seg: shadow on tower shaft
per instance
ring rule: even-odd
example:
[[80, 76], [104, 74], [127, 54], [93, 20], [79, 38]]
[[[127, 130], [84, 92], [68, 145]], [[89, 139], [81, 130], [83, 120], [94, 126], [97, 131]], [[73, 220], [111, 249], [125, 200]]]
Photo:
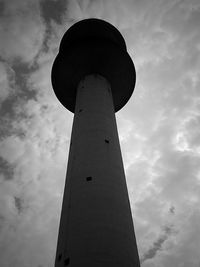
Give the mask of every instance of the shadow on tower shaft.
[[59, 53], [55, 60], [52, 70], [52, 83], [56, 96], [65, 107], [74, 113], [74, 118], [64, 194], [59, 231], [55, 267], [62, 267], [67, 266], [78, 267], [139, 267], [140, 265], [132, 218], [126, 183], [116, 123], [115, 113], [125, 105], [131, 96], [135, 85], [135, 69], [132, 61], [126, 50], [126, 45], [122, 36], [117, 29], [107, 22], [96, 19], [87, 19], [74, 24], [65, 34], [61, 42]]

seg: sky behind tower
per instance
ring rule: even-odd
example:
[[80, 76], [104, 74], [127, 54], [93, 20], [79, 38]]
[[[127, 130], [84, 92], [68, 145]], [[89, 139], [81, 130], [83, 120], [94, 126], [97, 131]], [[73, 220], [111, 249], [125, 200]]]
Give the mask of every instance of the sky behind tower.
[[142, 267], [200, 267], [200, 101], [200, 0], [50, 0], [0, 0], [0, 7], [0, 267], [53, 267], [56, 248], [59, 221], [73, 115], [60, 104], [53, 93], [50, 77], [52, 64], [58, 51], [58, 47], [63, 34], [72, 25], [79, 20], [92, 17], [103, 19], [111, 23], [118, 28], [126, 40], [128, 51], [135, 64], [137, 75], [136, 87], [132, 97], [125, 107], [116, 114], [121, 145], [140, 258]]

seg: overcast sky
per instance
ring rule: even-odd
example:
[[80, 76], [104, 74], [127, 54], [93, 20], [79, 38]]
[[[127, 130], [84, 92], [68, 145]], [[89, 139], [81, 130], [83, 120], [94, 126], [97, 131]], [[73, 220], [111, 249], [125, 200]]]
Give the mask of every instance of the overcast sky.
[[137, 75], [137, 81], [134, 93], [127, 105], [116, 114], [132, 211], [141, 263], [141, 267], [200, 267], [200, 0], [79, 0], [0, 0], [0, 7], [0, 179], [0, 267], [53, 267], [55, 254], [59, 221], [73, 115], [58, 102], [53, 92], [50, 79], [51, 67], [57, 53], [60, 40], [65, 31], [74, 23], [82, 19], [92, 17], [100, 18], [110, 22], [120, 30], [126, 41], [129, 52], [135, 64]]

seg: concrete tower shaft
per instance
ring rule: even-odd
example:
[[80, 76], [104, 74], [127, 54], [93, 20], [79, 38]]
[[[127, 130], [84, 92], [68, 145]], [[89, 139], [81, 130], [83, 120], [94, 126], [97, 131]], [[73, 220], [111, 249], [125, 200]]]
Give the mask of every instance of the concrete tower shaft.
[[104, 21], [96, 19], [86, 19], [75, 24], [64, 34], [60, 46], [59, 52], [54, 62], [52, 70], [52, 83], [55, 94], [62, 104], [69, 110], [75, 113], [72, 131], [65, 188], [64, 192], [55, 265], [57, 267], [69, 266], [74, 267], [140, 267], [135, 236], [129, 201], [116, 124], [115, 113], [125, 105], [131, 96], [134, 89], [136, 77], [134, 65], [127, 52], [125, 42], [119, 31], [112, 25]]
[[139, 267], [139, 260], [132, 219], [123, 166], [117, 130], [111, 89], [109, 83], [102, 77], [98, 75], [90, 75], [80, 82], [77, 92], [76, 104], [71, 141], [66, 181], [65, 193], [64, 194], [56, 259], [56, 267], [62, 267], [66, 266], [79, 267], [85, 266], [90, 267]]

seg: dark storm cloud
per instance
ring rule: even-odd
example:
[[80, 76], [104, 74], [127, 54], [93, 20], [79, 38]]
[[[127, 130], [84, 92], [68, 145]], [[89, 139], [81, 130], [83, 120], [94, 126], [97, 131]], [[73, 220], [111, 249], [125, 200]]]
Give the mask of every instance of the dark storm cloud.
[[103, 1], [95, 0], [90, 0], [86, 1], [82, 0], [77, 0], [77, 2], [80, 8], [82, 9], [86, 8], [86, 9], [90, 7], [91, 7], [92, 4], [98, 4], [96, 3], [101, 2]]
[[175, 214], [175, 207], [173, 206], [171, 206], [169, 210], [169, 211], [171, 214]]
[[149, 259], [150, 259], [154, 258], [158, 251], [160, 251], [162, 247], [162, 244], [166, 241], [167, 237], [168, 236], [162, 236], [157, 239], [159, 240], [156, 240], [153, 244], [152, 248], [151, 248], [146, 252], [141, 260], [141, 263]]
[[13, 166], [12, 166], [5, 160], [1, 157], [0, 158], [0, 174], [3, 174], [3, 176], [5, 180], [9, 180], [13, 179], [13, 172], [14, 174]]
[[34, 90], [27, 85], [27, 79], [32, 71], [36, 68], [33, 66], [31, 67], [24, 63], [15, 60], [12, 67], [8, 68], [8, 78], [9, 88], [8, 88], [11, 92], [4, 101], [0, 104], [0, 115], [1, 113], [0, 120], [0, 139], [1, 139], [14, 133], [18, 135], [23, 133], [16, 132], [16, 129], [14, 129], [13, 124], [18, 122], [26, 116], [22, 111], [20, 112], [15, 109], [31, 99], [35, 99], [36, 93]]
[[168, 238], [169, 236], [172, 232], [172, 226], [165, 226], [163, 230], [165, 232], [159, 236], [157, 240], [153, 243], [152, 247], [145, 253], [141, 259], [141, 263], [149, 259], [151, 259], [155, 257], [158, 252], [162, 250], [162, 247], [165, 242]]
[[63, 16], [65, 13], [67, 6], [67, 1], [63, 0], [56, 1], [52, 0], [43, 0], [45, 1], [40, 1], [40, 7], [42, 18], [46, 27], [46, 29], [42, 48], [43, 52], [48, 52], [49, 50], [49, 44], [51, 43], [52, 31], [52, 23], [54, 24], [56, 21], [56, 24], [61, 25], [63, 20]]
[[4, 1], [0, 1], [0, 16], [2, 16], [4, 12], [5, 6], [5, 5]]
[[3, 227], [5, 220], [5, 219], [1, 214], [0, 217], [0, 232], [2, 227]]
[[0, 18], [0, 34], [1, 38], [0, 47], [0, 56], [9, 62], [13, 62], [13, 60], [18, 59], [24, 62], [30, 63], [37, 55], [42, 45], [45, 31], [45, 26], [40, 15], [39, 2], [31, 0], [27, 1], [15, 0], [11, 0], [5, 1], [3, 1], [5, 7]]
[[62, 18], [63, 14], [65, 11], [67, 5], [67, 1], [65, 0], [53, 1], [55, 0], [45, 0], [40, 2], [41, 7], [42, 15], [47, 24], [51, 22], [51, 20], [53, 20], [60, 24], [62, 22]]
[[[0, 132], [0, 140], [1, 140], [8, 136], [12, 133], [12, 124], [9, 118], [9, 116], [1, 116], [0, 119], [0, 125], [1, 123]], [[0, 113], [1, 115], [1, 111], [0, 109]]]
[[11, 66], [0, 56], [0, 106], [3, 101], [14, 92], [15, 78], [15, 74]]
[[16, 61], [15, 61], [12, 67], [15, 73], [15, 90], [18, 92], [16, 92], [19, 97], [22, 98], [24, 97], [26, 100], [35, 98], [36, 94], [36, 92], [32, 89], [34, 88], [30, 88], [27, 83], [27, 80], [31, 73], [37, 68], [36, 64], [34, 65], [29, 66], [28, 64], [22, 62]]
[[19, 214], [23, 211], [23, 199], [22, 199], [19, 197], [14, 197], [14, 200], [15, 206]]

